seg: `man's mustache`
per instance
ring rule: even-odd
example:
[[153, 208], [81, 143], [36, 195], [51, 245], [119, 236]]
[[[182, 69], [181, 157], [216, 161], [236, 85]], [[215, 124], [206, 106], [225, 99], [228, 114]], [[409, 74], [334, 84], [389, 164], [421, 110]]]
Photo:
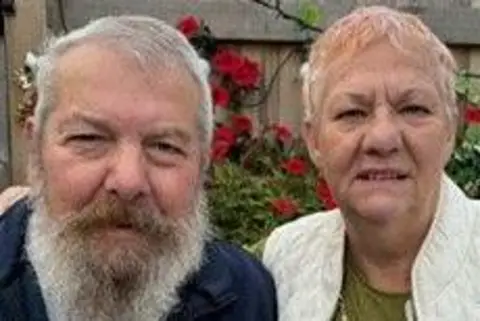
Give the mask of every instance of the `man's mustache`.
[[127, 205], [123, 202], [114, 196], [107, 196], [95, 200], [79, 212], [67, 218], [65, 222], [65, 232], [72, 232], [76, 234], [89, 235], [99, 230], [113, 228], [124, 229], [128, 229], [146, 236], [151, 235], [158, 235], [164, 233], [166, 228], [166, 221], [158, 211], [154, 210], [153, 207], [143, 203], [137, 203], [133, 205]]

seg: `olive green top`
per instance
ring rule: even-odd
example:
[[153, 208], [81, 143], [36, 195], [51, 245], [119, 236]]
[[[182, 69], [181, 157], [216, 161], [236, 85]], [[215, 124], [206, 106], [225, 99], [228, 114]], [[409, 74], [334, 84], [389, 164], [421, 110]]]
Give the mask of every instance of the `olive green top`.
[[[405, 310], [405, 304], [410, 297], [410, 293], [385, 293], [377, 290], [368, 285], [364, 277], [355, 268], [350, 262], [347, 254], [347, 259], [345, 263], [346, 267], [342, 291], [342, 299], [338, 302], [337, 310], [332, 320], [337, 321], [393, 321], [406, 321]], [[346, 318], [341, 316], [346, 313]]]
[[[339, 300], [336, 311], [331, 321], [407, 321], [405, 314], [405, 306], [407, 301], [410, 297], [410, 293], [386, 293], [375, 289], [368, 285], [361, 272], [356, 269], [353, 264], [348, 249], [346, 249], [345, 267], [345, 273], [341, 292], [343, 299]], [[266, 238], [246, 249], [258, 257], [261, 258], [266, 242]], [[342, 317], [346, 313], [346, 318]]]

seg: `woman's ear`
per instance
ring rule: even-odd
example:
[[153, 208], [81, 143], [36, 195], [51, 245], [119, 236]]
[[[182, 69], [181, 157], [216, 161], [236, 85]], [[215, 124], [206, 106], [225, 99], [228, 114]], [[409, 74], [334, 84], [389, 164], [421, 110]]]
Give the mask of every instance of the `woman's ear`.
[[305, 120], [302, 124], [301, 131], [302, 137], [307, 147], [309, 154], [310, 159], [316, 167], [319, 172], [323, 171], [322, 170], [321, 156], [318, 148], [317, 135], [317, 131], [312, 124], [311, 120]]
[[447, 139], [444, 153], [443, 157], [444, 157], [443, 163], [444, 167], [447, 165], [451, 158], [453, 154], [455, 148], [457, 144], [457, 138], [456, 131], [452, 130], [450, 134], [448, 135]]
[[[460, 104], [456, 106], [458, 113], [451, 116], [453, 118], [448, 118], [447, 129], [448, 130], [446, 143], [444, 157], [444, 166], [446, 166], [452, 156], [455, 149], [458, 145], [462, 143], [463, 137], [459, 137], [464, 134], [462, 134], [464, 123], [463, 117], [459, 116], [464, 114], [464, 106]], [[446, 106], [446, 108], [451, 108], [450, 106]]]

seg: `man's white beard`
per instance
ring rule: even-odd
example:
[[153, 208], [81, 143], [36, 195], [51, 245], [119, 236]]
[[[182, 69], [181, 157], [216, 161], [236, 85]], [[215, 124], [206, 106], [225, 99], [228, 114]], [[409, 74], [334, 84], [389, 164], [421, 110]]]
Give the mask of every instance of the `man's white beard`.
[[188, 213], [180, 218], [171, 218], [160, 215], [154, 219], [160, 221], [164, 227], [159, 243], [147, 242], [140, 250], [121, 248], [116, 248], [111, 260], [95, 254], [87, 240], [68, 235], [67, 224], [54, 219], [49, 215], [46, 200], [40, 191], [44, 189], [37, 186], [37, 195], [33, 202], [34, 212], [28, 225], [26, 250], [39, 281], [50, 320], [67, 321], [85, 321], [89, 320], [114, 321], [130, 321], [134, 320], [151, 321], [165, 320], [172, 309], [179, 301], [177, 290], [186, 280], [189, 275], [197, 270], [201, 263], [203, 247], [208, 237], [208, 224], [206, 220], [206, 206], [202, 192], [193, 206], [194, 213]]

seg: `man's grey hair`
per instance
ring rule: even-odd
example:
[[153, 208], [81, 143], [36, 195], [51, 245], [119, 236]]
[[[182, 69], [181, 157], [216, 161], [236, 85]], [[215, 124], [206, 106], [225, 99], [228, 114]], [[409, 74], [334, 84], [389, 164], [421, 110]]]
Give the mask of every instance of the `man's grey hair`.
[[173, 27], [162, 21], [151, 17], [141, 16], [108, 16], [93, 21], [82, 27], [57, 38], [53, 38], [46, 42], [43, 52], [38, 58], [35, 63], [36, 84], [38, 92], [38, 100], [34, 117], [38, 130], [36, 134], [38, 139], [42, 137], [46, 122], [55, 105], [55, 71], [59, 58], [71, 49], [88, 42], [98, 42], [104, 45], [110, 45], [117, 50], [134, 58], [145, 72], [160, 67], [172, 68], [171, 66], [183, 68], [193, 77], [201, 89], [202, 101], [198, 111], [198, 123], [205, 149], [209, 148], [212, 137], [213, 125], [213, 112], [209, 81], [209, 64], [199, 56], [186, 37]]

